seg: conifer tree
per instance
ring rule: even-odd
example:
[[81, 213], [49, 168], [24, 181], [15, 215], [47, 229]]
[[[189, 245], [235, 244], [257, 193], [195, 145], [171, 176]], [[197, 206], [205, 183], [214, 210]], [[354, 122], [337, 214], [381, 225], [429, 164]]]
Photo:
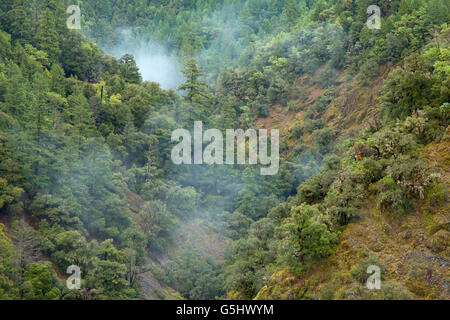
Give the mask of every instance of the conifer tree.
[[288, 25], [289, 26], [293, 26], [296, 22], [297, 18], [298, 20], [299, 15], [295, 0], [286, 0], [283, 10], [282, 15], [282, 22]]
[[27, 225], [23, 218], [12, 225], [11, 232], [11, 237], [16, 248], [16, 255], [14, 260], [16, 269], [15, 272], [16, 280], [19, 285], [21, 298], [23, 298], [23, 285], [25, 270], [26, 266], [30, 263], [36, 261], [40, 256], [40, 250], [39, 241], [33, 229]]
[[4, 14], [4, 24], [5, 30], [12, 35], [14, 39], [20, 39], [20, 42], [26, 42], [32, 40], [33, 30], [33, 18], [32, 20], [33, 14], [29, 1], [25, 0], [11, 0], [8, 7], [8, 3], [5, 3], [6, 7], [6, 11]]
[[51, 60], [55, 61], [59, 58], [61, 54], [60, 41], [59, 31], [63, 29], [58, 24], [62, 24], [60, 15], [64, 16], [61, 10], [56, 10], [56, 8], [60, 8], [55, 0], [45, 0], [40, 9], [40, 15], [38, 23], [36, 39], [36, 46], [41, 50], [45, 51], [49, 56]]
[[206, 97], [207, 95], [206, 89], [207, 87], [206, 83], [198, 79], [206, 75], [201, 70], [197, 65], [197, 61], [194, 57], [187, 62], [183, 71], [182, 72], [186, 79], [185, 83], [178, 87], [178, 90], [183, 90], [187, 91], [185, 96], [185, 100], [191, 102], [197, 102]]
[[137, 67], [136, 62], [132, 54], [124, 54], [126, 55], [122, 56], [119, 62], [120, 66], [120, 70], [122, 75], [127, 82], [131, 83], [138, 84], [142, 82], [142, 78], [139, 72], [139, 68]]

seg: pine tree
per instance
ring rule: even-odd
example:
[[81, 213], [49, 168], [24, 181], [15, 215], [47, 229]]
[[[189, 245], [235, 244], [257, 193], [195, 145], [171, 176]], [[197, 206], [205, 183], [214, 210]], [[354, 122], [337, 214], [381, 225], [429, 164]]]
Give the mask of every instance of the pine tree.
[[283, 10], [282, 15], [282, 22], [288, 25], [289, 26], [294, 26], [299, 16], [299, 13], [296, 4], [295, 0], [286, 0]]
[[252, 12], [252, 11], [249, 5], [249, 2], [246, 2], [240, 12], [239, 19], [241, 23], [244, 33], [244, 34], [249, 33], [254, 33], [254, 18]]
[[67, 120], [72, 126], [72, 136], [75, 141], [77, 153], [80, 159], [82, 148], [86, 139], [92, 136], [95, 122], [92, 113], [89, 109], [89, 104], [85, 97], [81, 94], [76, 94], [68, 97], [69, 107], [66, 109], [65, 116]]
[[430, 0], [427, 5], [426, 12], [426, 19], [432, 23], [436, 24], [440, 24], [448, 22], [450, 18], [450, 14], [449, 10], [448, 1], [444, 0]]
[[61, 56], [60, 39], [59, 32], [62, 30], [60, 25], [57, 24], [62, 24], [61, 15], [64, 16], [61, 10], [57, 10], [60, 6], [56, 0], [46, 0], [39, 10], [41, 11], [39, 20], [38, 25], [36, 39], [36, 46], [41, 50], [45, 51], [49, 56], [51, 60], [55, 61]]
[[7, 71], [9, 80], [6, 86], [5, 101], [4, 108], [2, 105], [2, 110], [14, 116], [21, 116], [27, 113], [30, 109], [33, 102], [34, 96], [30, 93], [31, 89], [29, 83], [23, 75], [22, 71], [17, 65], [13, 64]]
[[198, 79], [206, 75], [201, 70], [197, 65], [197, 61], [194, 57], [187, 62], [183, 71], [182, 72], [186, 79], [185, 83], [178, 87], [178, 90], [186, 90], [187, 92], [185, 99], [190, 102], [198, 102], [203, 98], [207, 97], [206, 87], [207, 88], [206, 83]]
[[50, 71], [52, 80], [51, 86], [51, 90], [56, 93], [57, 93], [62, 96], [65, 96], [65, 85], [64, 87], [65, 81], [65, 76], [64, 71], [60, 65], [56, 63], [54, 63], [51, 67]]
[[11, 34], [14, 39], [19, 39], [23, 42], [31, 41], [33, 34], [33, 13], [30, 5], [30, 1], [24, 0], [12, 0], [10, 5], [6, 7], [6, 12], [4, 15], [4, 23], [5, 31]]
[[23, 298], [24, 290], [23, 292], [24, 275], [26, 266], [30, 263], [38, 260], [40, 256], [41, 250], [40, 252], [39, 240], [35, 233], [33, 229], [27, 225], [23, 218], [11, 226], [11, 237], [16, 248], [15, 265], [16, 270], [15, 271], [16, 281], [19, 285], [21, 298]]
[[123, 77], [126, 81], [130, 83], [139, 84], [142, 82], [142, 78], [139, 72], [139, 68], [137, 67], [136, 62], [132, 54], [124, 54], [126, 55], [122, 56], [119, 62], [120, 66], [120, 70]]

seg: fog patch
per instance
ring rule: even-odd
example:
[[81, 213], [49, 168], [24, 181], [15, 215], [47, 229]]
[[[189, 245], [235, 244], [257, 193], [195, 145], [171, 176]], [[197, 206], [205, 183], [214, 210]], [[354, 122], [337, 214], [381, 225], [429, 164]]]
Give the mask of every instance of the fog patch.
[[140, 72], [144, 81], [159, 82], [162, 89], [177, 89], [177, 87], [183, 83], [184, 78], [181, 72], [182, 67], [179, 61], [175, 55], [169, 54], [169, 50], [163, 44], [153, 41], [137, 40], [132, 34], [130, 30], [119, 31], [121, 40], [119, 45], [109, 48], [103, 48], [106, 52], [111, 54], [117, 58], [119, 58], [125, 54], [131, 54], [134, 56]]

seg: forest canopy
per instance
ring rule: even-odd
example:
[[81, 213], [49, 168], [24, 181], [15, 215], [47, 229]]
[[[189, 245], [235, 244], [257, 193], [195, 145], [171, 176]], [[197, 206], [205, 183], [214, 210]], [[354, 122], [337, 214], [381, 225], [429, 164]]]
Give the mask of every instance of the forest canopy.
[[[449, 31], [449, 6], [446, 0], [280, 0], [116, 1], [2, 0], [0, 4], [0, 299], [52, 300], [69, 299], [214, 299], [218, 298], [253, 299], [270, 287], [271, 276], [282, 270], [301, 280], [322, 260], [336, 255], [344, 231], [370, 208], [385, 216], [395, 215], [402, 219], [414, 210], [438, 210], [446, 201], [446, 177], [426, 160], [422, 151], [432, 145], [448, 142], [450, 68]], [[202, 121], [205, 129], [280, 129], [280, 168], [274, 176], [260, 175], [260, 165], [176, 165], [171, 161], [172, 131], [181, 128], [191, 130], [195, 121]], [[173, 88], [163, 88], [158, 82], [146, 80], [138, 58], [129, 52], [119, 56], [108, 55], [125, 43], [125, 49], [163, 47], [163, 59], [180, 65]], [[304, 296], [297, 292], [269, 298], [343, 298], [364, 296], [337, 290], [329, 294], [326, 286], [319, 295]], [[425, 290], [414, 289], [385, 289], [378, 298], [425, 298]], [[82, 270], [81, 290], [67, 288], [67, 268], [73, 264]], [[68, 5], [81, 6], [81, 30], [67, 28]], [[367, 28], [367, 7], [377, 4], [381, 14], [381, 29]], [[346, 278], [360, 286], [365, 261]], [[435, 252], [448, 260], [446, 244]], [[159, 292], [148, 291], [148, 283], [157, 281]], [[156, 57], [156, 52], [148, 51], [149, 59]]]

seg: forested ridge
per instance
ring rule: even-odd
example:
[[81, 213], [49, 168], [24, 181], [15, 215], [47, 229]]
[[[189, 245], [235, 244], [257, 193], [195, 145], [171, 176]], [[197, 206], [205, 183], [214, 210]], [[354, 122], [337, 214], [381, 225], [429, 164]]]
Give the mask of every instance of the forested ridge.
[[[2, 0], [0, 4], [0, 299], [438, 299], [448, 299], [449, 219], [448, 201], [450, 52], [449, 47], [449, 8], [446, 0], [197, 0], [112, 1]], [[280, 169], [275, 176], [261, 176], [258, 165], [174, 165], [171, 160], [171, 133], [180, 127], [192, 130], [194, 121], [202, 121], [205, 128], [280, 129]], [[165, 90], [157, 82], [145, 81], [133, 54], [115, 57], [107, 53], [122, 43], [125, 35], [129, 44], [157, 44], [180, 63], [181, 86]], [[368, 265], [381, 266], [383, 289], [372, 291], [365, 287]], [[67, 29], [67, 7], [73, 3], [81, 6], [81, 30]], [[66, 269], [72, 264], [81, 267], [81, 290], [68, 290]], [[370, 29], [367, 25], [369, 5], [381, 8], [381, 29]]]

